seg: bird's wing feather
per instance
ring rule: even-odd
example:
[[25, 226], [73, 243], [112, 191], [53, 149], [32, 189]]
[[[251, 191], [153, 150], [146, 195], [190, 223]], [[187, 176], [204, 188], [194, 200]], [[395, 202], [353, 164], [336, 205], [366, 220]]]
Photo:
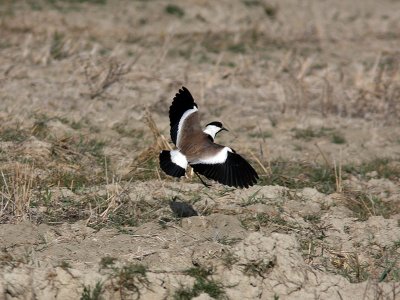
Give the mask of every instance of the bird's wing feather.
[[[197, 105], [188, 89], [183, 86], [175, 96], [169, 110], [170, 126], [170, 132], [171, 138], [174, 144], [177, 145], [178, 134], [180, 123], [183, 125], [184, 119], [188, 117], [192, 114], [197, 111]], [[197, 125], [200, 127], [200, 124]]]
[[203, 175], [209, 179], [212, 179], [222, 184], [242, 188], [247, 188], [255, 184], [259, 178], [257, 173], [251, 165], [241, 156], [239, 154], [228, 151], [227, 156], [225, 162], [213, 164], [209, 163], [201, 163], [191, 164], [191, 165], [195, 172]]

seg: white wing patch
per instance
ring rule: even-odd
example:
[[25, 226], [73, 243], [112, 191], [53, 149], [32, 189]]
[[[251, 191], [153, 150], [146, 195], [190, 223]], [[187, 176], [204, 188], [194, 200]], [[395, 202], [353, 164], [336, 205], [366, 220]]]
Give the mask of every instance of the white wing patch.
[[228, 155], [228, 151], [230, 152], [234, 152], [228, 147], [224, 147], [218, 154], [205, 158], [199, 159], [193, 162], [190, 163], [193, 164], [220, 164], [225, 163]]
[[185, 156], [178, 150], [172, 150], [170, 153], [171, 157], [171, 161], [182, 168], [185, 169], [187, 168], [188, 162]]
[[193, 108], [186, 111], [182, 116], [179, 122], [178, 127], [177, 138], [176, 143], [177, 147], [179, 144], [181, 128], [182, 128], [184, 122], [189, 116], [190, 115], [195, 112], [199, 110], [198, 109], [195, 105]]

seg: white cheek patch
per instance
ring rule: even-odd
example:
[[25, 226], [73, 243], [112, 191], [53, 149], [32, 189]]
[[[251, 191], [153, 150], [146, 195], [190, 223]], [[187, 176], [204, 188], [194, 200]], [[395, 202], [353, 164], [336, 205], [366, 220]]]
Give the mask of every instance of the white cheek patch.
[[214, 139], [216, 134], [221, 130], [221, 128], [214, 125], [210, 125], [206, 126], [206, 127], [203, 132], [209, 135]]
[[170, 153], [171, 157], [171, 161], [175, 164], [179, 166], [184, 169], [186, 169], [188, 164], [188, 162], [185, 156], [178, 150], [172, 150]]
[[212, 156], [198, 160], [192, 164], [221, 164], [226, 162], [228, 154], [228, 150], [230, 152], [234, 152], [228, 147], [224, 147], [220, 152], [213, 156]]

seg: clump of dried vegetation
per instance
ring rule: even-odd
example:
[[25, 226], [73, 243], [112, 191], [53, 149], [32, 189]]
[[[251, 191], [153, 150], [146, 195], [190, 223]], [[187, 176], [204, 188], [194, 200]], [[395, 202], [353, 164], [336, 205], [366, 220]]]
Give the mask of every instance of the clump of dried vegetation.
[[7, 220], [9, 216], [14, 216], [18, 220], [26, 220], [30, 210], [33, 193], [33, 184], [34, 182], [33, 167], [20, 165], [22, 164], [17, 163], [13, 167], [10, 173], [7, 177], [1, 170], [2, 184], [0, 214], [0, 220]]

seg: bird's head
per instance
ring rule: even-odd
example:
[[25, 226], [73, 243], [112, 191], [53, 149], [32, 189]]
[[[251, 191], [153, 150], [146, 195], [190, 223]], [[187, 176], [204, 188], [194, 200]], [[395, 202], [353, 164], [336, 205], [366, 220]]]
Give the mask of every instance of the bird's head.
[[205, 130], [204, 128], [204, 133], [205, 133], [211, 136], [212, 139], [214, 139], [218, 132], [223, 131], [223, 130], [228, 131], [223, 125], [222, 123], [218, 121], [214, 121], [206, 125]]

